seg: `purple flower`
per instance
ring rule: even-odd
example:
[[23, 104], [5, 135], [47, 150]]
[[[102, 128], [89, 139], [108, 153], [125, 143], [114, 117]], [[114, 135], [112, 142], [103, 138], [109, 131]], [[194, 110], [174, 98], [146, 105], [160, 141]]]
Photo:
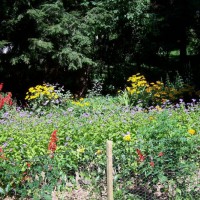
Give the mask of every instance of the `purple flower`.
[[2, 145], [3, 147], [4, 149], [7, 145], [8, 147], [8, 143], [6, 142]]
[[46, 116], [49, 118], [50, 118], [54, 115], [51, 113], [50, 113]]
[[68, 108], [68, 110], [67, 108], [68, 112], [72, 112], [73, 110], [73, 108]]
[[24, 144], [23, 143], [23, 147], [26, 147], [28, 145]]
[[66, 141], [69, 141], [70, 139], [70, 137], [66, 137]]
[[87, 113], [83, 113], [82, 116], [85, 117], [89, 117], [89, 114]]
[[193, 103], [197, 102], [196, 101], [196, 99], [192, 99]]

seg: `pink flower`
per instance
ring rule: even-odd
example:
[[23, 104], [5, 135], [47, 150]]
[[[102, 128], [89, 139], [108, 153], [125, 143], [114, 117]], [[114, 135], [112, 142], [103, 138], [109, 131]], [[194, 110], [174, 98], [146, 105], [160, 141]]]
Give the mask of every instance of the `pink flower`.
[[157, 155], [160, 157], [161, 157], [165, 154], [162, 152], [161, 152]]
[[152, 167], [156, 166], [155, 165], [155, 164], [152, 160], [150, 163], [151, 168]]

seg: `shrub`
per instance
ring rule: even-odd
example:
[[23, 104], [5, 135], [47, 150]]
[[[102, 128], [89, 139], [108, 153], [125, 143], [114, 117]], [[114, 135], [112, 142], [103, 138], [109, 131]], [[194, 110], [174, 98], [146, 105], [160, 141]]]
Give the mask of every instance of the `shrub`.
[[130, 77], [129, 77], [127, 81], [130, 82], [130, 86], [126, 87], [125, 91], [120, 93], [120, 98], [122, 102], [126, 105], [136, 106], [137, 105], [141, 105], [142, 107], [146, 107], [160, 105], [164, 104], [167, 100], [173, 103], [178, 101], [181, 98], [188, 96], [192, 97], [192, 95], [194, 92], [194, 87], [191, 86], [183, 83], [184, 82], [178, 82], [174, 84], [173, 84], [168, 81], [165, 85], [162, 81], [158, 81], [150, 83], [147, 82], [145, 77], [144, 76], [137, 73], [137, 74]]

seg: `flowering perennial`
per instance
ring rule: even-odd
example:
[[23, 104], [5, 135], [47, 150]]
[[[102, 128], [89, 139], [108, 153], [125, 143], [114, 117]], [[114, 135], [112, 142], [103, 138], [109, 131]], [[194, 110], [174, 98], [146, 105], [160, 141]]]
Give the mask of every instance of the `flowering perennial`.
[[197, 132], [193, 129], [189, 129], [188, 132], [189, 134], [193, 135]]
[[37, 99], [41, 97], [45, 97], [47, 99], [58, 99], [59, 96], [58, 95], [55, 91], [54, 86], [49, 85], [45, 84], [41, 85], [38, 85], [34, 87], [29, 88], [28, 92], [26, 94], [25, 100], [30, 100], [28, 101], [32, 100]]
[[0, 158], [6, 160], [6, 158], [4, 154], [3, 148], [0, 146]]
[[144, 156], [139, 149], [136, 149], [136, 151], [139, 157], [139, 161], [142, 162], [146, 159], [145, 158]]
[[1, 91], [3, 87], [3, 83], [0, 83], [0, 91]]
[[161, 152], [157, 155], [160, 157], [161, 157], [165, 154], [162, 152]]
[[155, 165], [155, 164], [152, 160], [150, 163], [151, 168], [152, 167], [156, 166]]
[[172, 102], [173, 102], [181, 98], [185, 95], [187, 95], [191, 96], [194, 91], [194, 87], [190, 86], [191, 85], [184, 84], [180, 87], [172, 86], [174, 85], [165, 84], [161, 81], [158, 81], [150, 83], [147, 82], [145, 77], [139, 73], [138, 73], [134, 75], [130, 77], [129, 77], [127, 81], [130, 82], [130, 86], [126, 88], [130, 101], [131, 104], [136, 105], [141, 101], [144, 107], [145, 106], [156, 105], [160, 105], [164, 103], [168, 100]]
[[90, 103], [88, 102], [84, 102], [84, 99], [82, 98], [80, 98], [79, 101], [72, 101], [72, 104], [80, 107], [86, 107], [90, 105]]
[[55, 129], [51, 135], [50, 141], [48, 147], [48, 149], [52, 155], [56, 150], [57, 146], [56, 145], [57, 139], [58, 141], [57, 136], [57, 129], [56, 131]]
[[128, 134], [124, 136], [123, 139], [123, 140], [127, 142], [131, 141], [131, 137], [130, 134]]
[[[8, 92], [6, 96], [4, 96], [0, 94], [0, 109], [2, 109], [5, 104], [9, 105], [10, 106], [13, 104], [12, 99], [12, 93], [10, 92]], [[0, 93], [3, 87], [3, 83], [0, 83]]]
[[85, 152], [85, 148], [78, 148], [77, 151], [79, 153], [84, 153]]
[[100, 149], [96, 151], [96, 155], [100, 155], [102, 153], [102, 149], [101, 151]]

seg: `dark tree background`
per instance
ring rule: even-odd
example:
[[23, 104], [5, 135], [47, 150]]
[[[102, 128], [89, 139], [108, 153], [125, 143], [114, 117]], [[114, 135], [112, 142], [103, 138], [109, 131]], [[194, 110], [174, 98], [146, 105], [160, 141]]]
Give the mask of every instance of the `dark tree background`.
[[0, 0], [0, 82], [5, 82], [5, 90], [13, 91], [14, 95], [18, 98], [23, 98], [27, 89], [31, 86], [45, 82], [55, 83], [57, 82], [78, 95], [84, 95], [91, 86], [92, 81], [96, 80], [101, 81], [104, 85], [104, 93], [111, 93], [118, 89], [123, 87], [128, 77], [134, 73], [139, 72], [143, 73], [146, 77], [152, 80], [155, 79], [165, 78], [166, 74], [173, 75], [175, 71], [179, 71], [183, 78], [190, 76], [192, 83], [199, 87], [200, 63], [200, 0], [56, 0], [20, 0], [16, 1], [12, 0]]

